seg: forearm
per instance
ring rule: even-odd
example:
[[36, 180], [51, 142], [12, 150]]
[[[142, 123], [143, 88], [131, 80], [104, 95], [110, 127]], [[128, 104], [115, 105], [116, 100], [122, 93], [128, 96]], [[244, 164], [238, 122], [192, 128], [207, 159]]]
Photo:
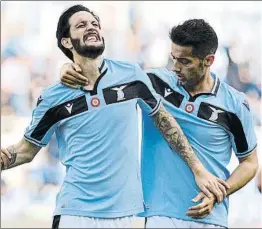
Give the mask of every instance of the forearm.
[[27, 141], [23, 138], [20, 142], [14, 145], [12, 145], [6, 148], [6, 149], [11, 156], [8, 157], [6, 152], [3, 150], [1, 150], [1, 158], [4, 157], [5, 157], [5, 161], [4, 165], [1, 169], [3, 170], [12, 168], [28, 162], [32, 161], [32, 160], [36, 154], [40, 149], [41, 148]]
[[240, 163], [239, 165], [233, 172], [226, 182], [228, 183], [230, 187], [227, 191], [227, 196], [231, 195], [232, 194], [246, 185], [249, 181], [253, 179], [258, 169], [258, 164], [255, 162], [243, 161], [245, 162]]
[[195, 154], [192, 148], [182, 130], [177, 122], [172, 115], [169, 114], [163, 106], [161, 106], [159, 111], [153, 116], [153, 119], [154, 123], [168, 143], [171, 148], [175, 151], [180, 154], [180, 155], [188, 165], [191, 169], [194, 174], [199, 172], [198, 171], [204, 168], [202, 164]]

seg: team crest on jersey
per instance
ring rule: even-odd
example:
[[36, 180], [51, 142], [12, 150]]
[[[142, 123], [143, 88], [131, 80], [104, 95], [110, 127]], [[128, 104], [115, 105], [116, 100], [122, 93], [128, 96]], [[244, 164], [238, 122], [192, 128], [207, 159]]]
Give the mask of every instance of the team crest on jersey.
[[194, 111], [194, 105], [192, 104], [187, 104], [185, 107], [186, 112], [191, 113]]
[[224, 113], [224, 111], [219, 109], [217, 109], [213, 107], [209, 106], [209, 107], [212, 111], [211, 115], [209, 119], [211, 121], [217, 122], [218, 118], [220, 113]]
[[98, 107], [100, 105], [100, 101], [99, 98], [92, 98], [91, 101], [91, 105], [94, 107]]
[[129, 85], [122, 85], [122, 86], [111, 88], [111, 90], [113, 90], [117, 92], [117, 101], [125, 100], [126, 99], [125, 96], [123, 89], [127, 87]]

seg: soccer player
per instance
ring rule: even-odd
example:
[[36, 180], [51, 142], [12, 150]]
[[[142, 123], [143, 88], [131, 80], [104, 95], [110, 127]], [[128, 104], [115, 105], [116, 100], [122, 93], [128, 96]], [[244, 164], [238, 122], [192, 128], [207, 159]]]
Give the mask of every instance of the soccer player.
[[[214, 30], [208, 23], [201, 19], [192, 19], [172, 28], [170, 35], [172, 41], [171, 52], [174, 63], [173, 72], [164, 68], [147, 70], [148, 75], [156, 92], [161, 95], [165, 107], [177, 120], [197, 155], [208, 170], [215, 175], [226, 180], [230, 187], [226, 192], [227, 197], [244, 186], [255, 176], [258, 166], [258, 162], [256, 150], [256, 139], [251, 111], [244, 94], [237, 91], [224, 82], [220, 82], [219, 77], [209, 71], [214, 60], [218, 44], [218, 39]], [[200, 192], [194, 180], [193, 173], [177, 153], [175, 155], [154, 126], [151, 119], [143, 114], [142, 171], [142, 180], [146, 209], [144, 213], [139, 215], [146, 217], [146, 228], [203, 228], [228, 227], [228, 197], [219, 204], [220, 200], [214, 197], [210, 198]], [[227, 169], [232, 153], [232, 148], [239, 160], [239, 165], [231, 175]], [[80, 83], [72, 74], [66, 76], [64, 68], [61, 81], [70, 80]], [[72, 70], [74, 66], [63, 66]]]
[[32, 114], [32, 120], [25, 132], [24, 138], [17, 144], [1, 149], [1, 169], [9, 169], [31, 161], [43, 146], [47, 145], [55, 131], [59, 149], [59, 158], [66, 168], [66, 175], [60, 191], [57, 196], [53, 228], [72, 228], [131, 227], [131, 216], [144, 210], [138, 154], [139, 147], [137, 105], [138, 103], [144, 112], [151, 117], [158, 129], [163, 135], [171, 148], [177, 151], [194, 172], [196, 181], [200, 187], [206, 187], [215, 192], [222, 192], [227, 186], [226, 182], [216, 177], [206, 170], [196, 156], [176, 121], [164, 108], [154, 90], [148, 76], [135, 64], [101, 58], [105, 48], [99, 18], [85, 6], [75, 5], [66, 10], [59, 18], [56, 34], [58, 45], [64, 54], [80, 66], [84, 75], [89, 78], [89, 85], [81, 90], [75, 90], [58, 83], [54, 84], [43, 91]]

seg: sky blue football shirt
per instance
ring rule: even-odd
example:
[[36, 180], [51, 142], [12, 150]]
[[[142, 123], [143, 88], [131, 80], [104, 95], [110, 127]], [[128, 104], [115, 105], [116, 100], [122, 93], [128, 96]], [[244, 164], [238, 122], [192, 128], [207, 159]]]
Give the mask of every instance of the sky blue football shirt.
[[[220, 80], [213, 74], [215, 83], [211, 93], [202, 94], [192, 97], [177, 81], [176, 74], [163, 68], [148, 70], [147, 72], [157, 93], [161, 95], [163, 103], [167, 110], [175, 117], [189, 141], [198, 157], [207, 169], [213, 174], [225, 180], [230, 176], [229, 172], [226, 167], [231, 159], [232, 148], [238, 158], [246, 157], [253, 151], [256, 146], [256, 139], [252, 115], [244, 94], [239, 92]], [[146, 212], [140, 216], [152, 216], [156, 215], [161, 216], [175, 217], [180, 219], [197, 221], [227, 227], [228, 199], [224, 200], [220, 205], [216, 204], [210, 215], [203, 219], [196, 220], [186, 216], [189, 207], [195, 205], [191, 200], [194, 197], [200, 192], [194, 180], [194, 176], [189, 168], [180, 156], [172, 151], [160, 133], [155, 127], [151, 119], [143, 115], [142, 167], [142, 178], [144, 195], [146, 206]]]
[[75, 90], [58, 83], [46, 89], [38, 100], [38, 106], [33, 110], [32, 120], [25, 133], [25, 139], [39, 146], [45, 146], [49, 141], [52, 135], [56, 134], [59, 150], [59, 157], [66, 169], [66, 175], [60, 191], [57, 196], [55, 215], [76, 215], [92, 217], [112, 218], [132, 215], [143, 211], [143, 199], [139, 161], [139, 148], [137, 104], [150, 116], [157, 112], [160, 105], [160, 98], [156, 95], [148, 76], [137, 65], [128, 63], [105, 59], [100, 69], [101, 73], [92, 91]]

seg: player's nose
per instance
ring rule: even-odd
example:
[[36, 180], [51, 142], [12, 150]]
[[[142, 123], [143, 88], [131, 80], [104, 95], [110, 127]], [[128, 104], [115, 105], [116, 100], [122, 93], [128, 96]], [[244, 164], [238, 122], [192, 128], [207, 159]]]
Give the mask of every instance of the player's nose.
[[179, 64], [178, 61], [174, 60], [173, 59], [173, 64], [172, 71], [173, 71], [177, 73], [181, 72], [181, 69]]
[[180, 73], [181, 72], [181, 68], [178, 67], [174, 65], [172, 68], [172, 71], [176, 73]]

